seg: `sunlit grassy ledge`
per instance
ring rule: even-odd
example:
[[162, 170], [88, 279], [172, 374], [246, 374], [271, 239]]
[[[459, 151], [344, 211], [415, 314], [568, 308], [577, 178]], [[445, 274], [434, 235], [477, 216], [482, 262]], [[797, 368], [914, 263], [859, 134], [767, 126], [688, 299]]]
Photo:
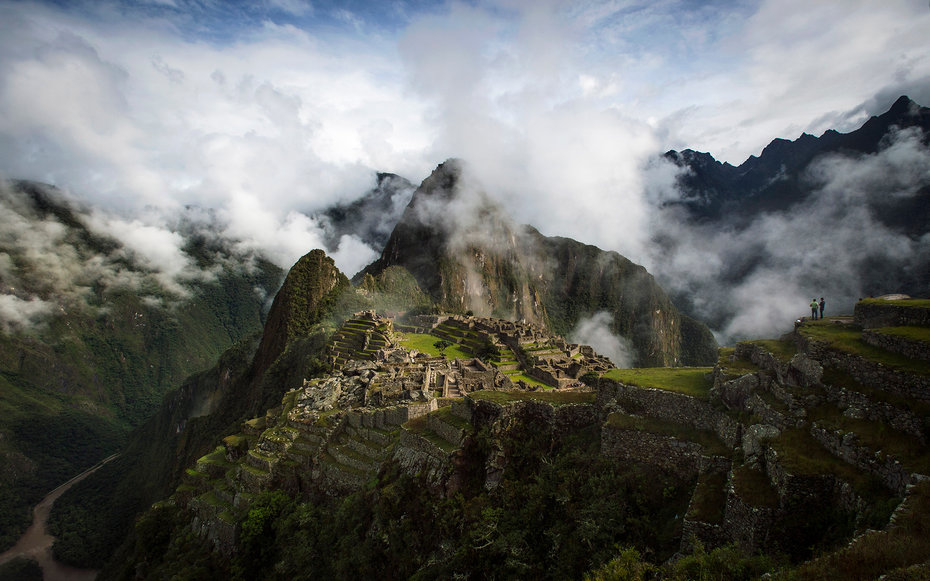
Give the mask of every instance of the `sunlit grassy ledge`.
[[680, 393], [694, 397], [706, 399], [712, 386], [711, 372], [713, 371], [713, 367], [664, 367], [656, 368], [612, 369], [601, 377], [625, 384], [647, 388], [653, 388]]

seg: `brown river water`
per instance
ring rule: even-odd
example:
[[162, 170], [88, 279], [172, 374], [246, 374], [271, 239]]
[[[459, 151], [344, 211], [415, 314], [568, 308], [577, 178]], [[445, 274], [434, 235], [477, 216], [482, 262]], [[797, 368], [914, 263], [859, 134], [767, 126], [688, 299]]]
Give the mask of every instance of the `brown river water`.
[[0, 555], [0, 565], [17, 557], [30, 558], [38, 562], [43, 571], [43, 581], [91, 581], [96, 578], [98, 571], [89, 569], [80, 569], [61, 564], [53, 558], [51, 548], [55, 538], [46, 532], [46, 523], [53, 503], [66, 491], [72, 486], [86, 477], [117, 456], [113, 455], [105, 459], [93, 467], [64, 483], [48, 494], [34, 509], [34, 518], [33, 522], [13, 548]]

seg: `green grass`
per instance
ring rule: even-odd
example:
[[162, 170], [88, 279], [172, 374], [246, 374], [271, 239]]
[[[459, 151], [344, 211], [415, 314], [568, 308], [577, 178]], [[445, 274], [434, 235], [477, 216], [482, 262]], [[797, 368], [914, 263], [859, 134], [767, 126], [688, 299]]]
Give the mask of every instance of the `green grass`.
[[228, 466], [229, 464], [225, 456], [225, 447], [219, 446], [214, 451], [207, 454], [202, 457], [197, 461], [198, 463], [202, 462], [208, 464], [214, 464]]
[[452, 406], [445, 406], [431, 413], [439, 418], [444, 422], [453, 426], [458, 429], [469, 431], [473, 429], [472, 425], [464, 419], [452, 413]]
[[444, 453], [451, 453], [457, 450], [457, 446], [449, 442], [437, 434], [428, 427], [428, 421], [426, 416], [421, 416], [408, 421], [404, 424], [404, 428], [426, 439], [441, 449]]
[[831, 454], [812, 437], [806, 428], [787, 429], [778, 437], [768, 443], [777, 451], [780, 463], [792, 474], [812, 476], [831, 475], [849, 483], [864, 500], [872, 505], [886, 504], [893, 495], [883, 486], [878, 484], [875, 476], [862, 472]]
[[362, 478], [366, 477], [367, 473], [363, 470], [342, 463], [328, 453], [323, 453], [320, 457], [322, 462], [331, 466], [336, 469], [356, 476]]
[[691, 505], [687, 517], [693, 520], [715, 524], [719, 524], [723, 522], [726, 500], [726, 487], [727, 475], [722, 472], [707, 472], [700, 475], [695, 489]]
[[752, 469], [746, 466], [741, 466], [734, 469], [733, 478], [734, 490], [746, 504], [756, 507], [776, 508], [779, 502], [779, 498], [768, 477], [760, 470]]
[[[401, 337], [399, 343], [408, 350], [416, 350], [431, 356], [436, 357], [441, 356], [440, 351], [433, 345], [441, 338], [428, 334], [404, 333]], [[450, 347], [446, 348], [443, 356], [449, 359], [469, 359], [473, 357], [465, 351], [463, 351], [459, 345], [453, 343]]]
[[694, 397], [704, 399], [708, 398], [712, 382], [708, 376], [713, 370], [709, 367], [665, 367], [659, 368], [612, 369], [601, 376], [625, 384], [648, 388], [655, 388], [680, 393]]
[[821, 324], [817, 322], [806, 322], [800, 326], [800, 333], [810, 339], [828, 343], [833, 349], [861, 357], [900, 370], [923, 375], [930, 375], [930, 366], [927, 362], [919, 361], [864, 343], [861, 338], [861, 330], [857, 327], [827, 323]]
[[[918, 484], [908, 503], [909, 510], [905, 511], [897, 521], [895, 526], [882, 531], [868, 533], [851, 546], [802, 564], [797, 570], [780, 578], [804, 581], [825, 579], [872, 580], [889, 573], [919, 564], [926, 564], [930, 556], [930, 481]], [[914, 576], [902, 575], [889, 575], [888, 579], [926, 579], [927, 566], [923, 566]]]
[[533, 392], [511, 391], [478, 391], [467, 395], [472, 399], [490, 401], [501, 404], [505, 404], [517, 401], [540, 401], [556, 405], [583, 403], [594, 403], [597, 394], [593, 392], [561, 392], [555, 391]]
[[863, 419], [856, 419], [843, 416], [839, 409], [833, 406], [821, 406], [810, 411], [809, 417], [827, 429], [855, 433], [859, 438], [861, 445], [875, 452], [881, 451], [899, 460], [908, 471], [924, 474], [930, 474], [930, 456], [927, 452], [927, 447], [917, 438], [894, 429], [883, 422]]
[[847, 373], [832, 367], [825, 367], [822, 379], [824, 383], [860, 393], [875, 402], [883, 402], [896, 407], [913, 412], [921, 416], [930, 417], [930, 402], [923, 401], [864, 385], [856, 381], [852, 376]]
[[872, 329], [873, 332], [886, 335], [894, 336], [930, 344], [930, 327], [901, 326], [897, 327], [885, 327]]
[[670, 421], [618, 413], [614, 412], [608, 415], [607, 425], [614, 428], [635, 430], [659, 435], [670, 436], [685, 441], [693, 442], [702, 446], [707, 454], [718, 456], [729, 456], [732, 451], [714, 432], [703, 430], [698, 430], [690, 426]]
[[515, 373], [517, 374], [508, 375], [514, 383], [521, 380], [527, 384], [531, 386], [541, 387], [547, 389], [554, 389], [553, 387], [529, 376], [524, 373]]
[[781, 360], [787, 362], [798, 352], [796, 344], [790, 341], [768, 340], [755, 340], [748, 342], [762, 347]]
[[849, 481], [857, 480], [862, 475], [856, 469], [831, 454], [816, 441], [812, 437], [806, 428], [795, 428], [783, 431], [780, 436], [770, 441], [770, 445], [777, 451], [780, 463], [785, 466], [789, 473], [797, 475], [810, 475], [831, 474]]
[[900, 306], [922, 308], [930, 308], [930, 299], [914, 299], [892, 300], [886, 300], [871, 298], [867, 299], [864, 299], [859, 303], [867, 305], [877, 305]]
[[717, 366], [725, 370], [728, 377], [733, 378], [752, 373], [762, 371], [759, 367], [746, 358], [737, 358], [731, 361], [731, 357], [735, 354], [735, 347], [721, 347], [718, 352], [719, 356]]

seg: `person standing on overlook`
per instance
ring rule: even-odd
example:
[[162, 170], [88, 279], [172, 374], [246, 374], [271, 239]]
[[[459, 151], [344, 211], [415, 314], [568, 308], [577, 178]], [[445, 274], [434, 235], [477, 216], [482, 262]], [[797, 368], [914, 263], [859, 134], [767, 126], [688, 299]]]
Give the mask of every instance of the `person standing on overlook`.
[[825, 302], [824, 296], [820, 298], [819, 307], [819, 319], [823, 319], [824, 314]]
[[817, 298], [813, 299], [810, 305], [812, 314], [811, 318], [816, 321], [819, 305], [816, 299]]

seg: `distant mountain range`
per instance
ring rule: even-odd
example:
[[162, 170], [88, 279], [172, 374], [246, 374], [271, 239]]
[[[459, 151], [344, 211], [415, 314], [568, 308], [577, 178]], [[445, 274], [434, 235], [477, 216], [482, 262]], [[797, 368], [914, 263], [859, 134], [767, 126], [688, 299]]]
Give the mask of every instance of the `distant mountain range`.
[[[914, 129], [925, 146], [930, 138], [930, 110], [902, 95], [885, 114], [870, 118], [860, 129], [844, 134], [830, 129], [819, 137], [804, 133], [797, 140], [775, 139], [758, 156], [751, 156], [739, 166], [719, 162], [710, 154], [689, 150], [667, 152], [664, 156], [688, 171], [679, 179], [685, 199], [681, 203], [693, 220], [742, 225], [761, 213], [783, 211], [807, 200], [818, 185], [812, 166], [818, 160], [830, 155], [855, 156], [875, 154], [890, 143], [895, 133]], [[882, 222], [910, 236], [920, 236], [926, 233], [930, 218], [930, 183], [922, 187], [917, 195], [904, 199], [869, 199], [870, 207]]]
[[683, 311], [706, 322], [728, 340], [751, 337], [762, 328], [770, 332], [776, 320], [786, 321], [802, 315], [809, 297], [827, 295], [830, 307], [849, 311], [858, 298], [893, 293], [930, 296], [930, 148], [930, 110], [902, 96], [886, 113], [871, 118], [857, 130], [844, 134], [831, 130], [818, 137], [805, 134], [795, 140], [775, 139], [761, 153], [736, 166], [716, 161], [709, 153], [668, 151], [663, 158], [678, 166], [678, 194], [663, 206], [654, 239], [653, 273]]
[[213, 366], [219, 356], [233, 344], [261, 330], [268, 297], [277, 290], [284, 273], [265, 259], [236, 252], [231, 245], [199, 225], [180, 223], [190, 269], [184, 282], [170, 281], [137, 256], [131, 248], [96, 224], [90, 209], [68, 200], [63, 192], [42, 184], [22, 181], [0, 185], [0, 405], [4, 418], [0, 427], [0, 547], [12, 544], [32, 518], [31, 508], [46, 492], [124, 446], [129, 432], [156, 412], [166, 392], [179, 386], [191, 374]]

